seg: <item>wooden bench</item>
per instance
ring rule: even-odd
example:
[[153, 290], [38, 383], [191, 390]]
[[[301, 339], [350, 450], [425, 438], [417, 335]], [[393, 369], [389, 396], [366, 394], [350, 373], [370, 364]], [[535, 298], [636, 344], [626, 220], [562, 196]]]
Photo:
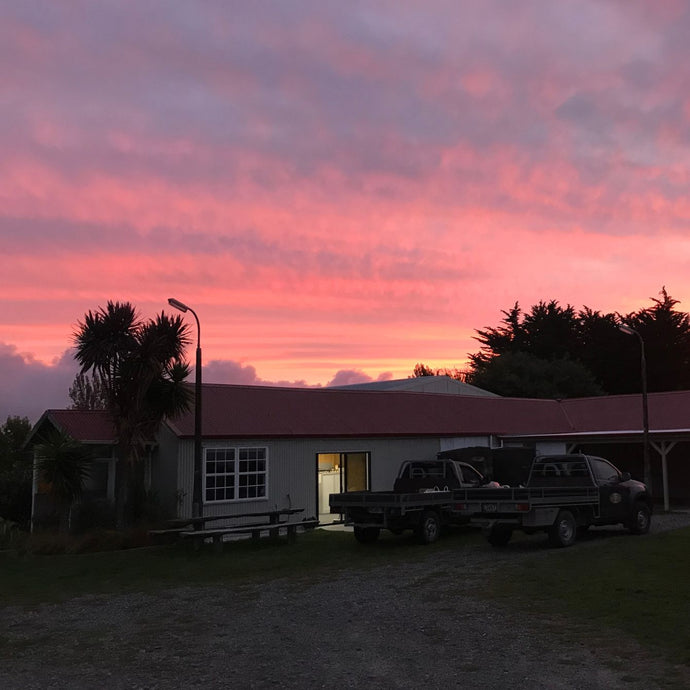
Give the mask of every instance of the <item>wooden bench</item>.
[[204, 529], [206, 523], [215, 521], [228, 520], [233, 520], [245, 518], [263, 517], [268, 518], [270, 523], [278, 523], [281, 516], [291, 516], [305, 511], [301, 508], [289, 508], [287, 509], [278, 509], [256, 512], [240, 513], [242, 514], [234, 513], [218, 515], [206, 515], [195, 517], [175, 518], [167, 521], [168, 529], [176, 529], [183, 528], [185, 531], [192, 527], [196, 529]]
[[[149, 535], [157, 541], [168, 543], [176, 538], [187, 537], [189, 532], [196, 534], [203, 533], [212, 538], [214, 532], [219, 531], [230, 534], [234, 530], [238, 533], [251, 533], [254, 538], [260, 538], [253, 532], [259, 528], [268, 529], [272, 527], [288, 525], [288, 522], [280, 522], [280, 517], [285, 516], [289, 519], [296, 514], [305, 512], [303, 508], [286, 508], [251, 512], [239, 514], [209, 515], [171, 519], [166, 522], [167, 528], [149, 530]], [[225, 526], [216, 528], [206, 527], [207, 523], [213, 522], [245, 519], [248, 518], [268, 518], [262, 522], [258, 522], [231, 527]], [[196, 543], [200, 544], [204, 540], [200, 540]]]
[[222, 551], [223, 537], [226, 535], [237, 535], [250, 534], [253, 540], [260, 540], [262, 532], [268, 532], [269, 536], [273, 538], [277, 537], [281, 529], [285, 528], [288, 542], [295, 542], [298, 527], [305, 529], [312, 529], [318, 526], [319, 522], [315, 520], [288, 521], [280, 523], [269, 523], [252, 524], [230, 527], [224, 527], [182, 531], [179, 536], [184, 539], [193, 539], [197, 549], [207, 539], [212, 539], [215, 551]]

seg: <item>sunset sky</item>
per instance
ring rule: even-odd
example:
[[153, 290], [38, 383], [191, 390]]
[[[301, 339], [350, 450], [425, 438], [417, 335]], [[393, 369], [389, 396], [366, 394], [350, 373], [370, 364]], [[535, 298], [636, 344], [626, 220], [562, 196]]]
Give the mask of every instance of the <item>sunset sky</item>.
[[690, 4], [668, 0], [520, 0], [294, 0], [146, 0], [0, 0], [0, 375], [0, 423], [11, 413], [37, 418], [43, 409], [68, 405], [67, 390], [77, 370], [69, 348], [78, 320], [110, 299], [132, 301], [146, 318], [164, 309], [170, 296], [192, 305], [201, 319], [206, 382], [313, 385], [406, 377], [417, 363], [463, 368], [467, 353], [477, 351], [474, 329], [498, 324], [502, 309], [546, 299], [622, 313], [649, 305], [664, 285], [686, 312], [690, 303]]

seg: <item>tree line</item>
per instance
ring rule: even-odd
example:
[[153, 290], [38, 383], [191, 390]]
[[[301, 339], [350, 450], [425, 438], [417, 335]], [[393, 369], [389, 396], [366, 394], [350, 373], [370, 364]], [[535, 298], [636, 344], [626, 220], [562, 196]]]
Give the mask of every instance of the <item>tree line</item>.
[[658, 298], [652, 298], [650, 306], [629, 313], [603, 312], [586, 307], [578, 310], [570, 304], [562, 305], [556, 300], [541, 301], [524, 312], [518, 304], [502, 312], [503, 317], [497, 326], [477, 329], [475, 339], [481, 344], [478, 351], [468, 355], [468, 370], [447, 369], [433, 370], [425, 364], [417, 364], [412, 376], [442, 373], [503, 396], [558, 398], [634, 393], [641, 390], [641, 352], [638, 338], [622, 332], [620, 326], [624, 324], [635, 330], [644, 342], [648, 388], [650, 392], [690, 389], [690, 316], [676, 308], [679, 303], [663, 287]]

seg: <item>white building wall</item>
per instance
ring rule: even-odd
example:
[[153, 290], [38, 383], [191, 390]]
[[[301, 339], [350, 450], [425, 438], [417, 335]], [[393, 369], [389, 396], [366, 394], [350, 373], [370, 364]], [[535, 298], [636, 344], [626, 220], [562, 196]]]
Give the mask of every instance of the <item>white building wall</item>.
[[567, 444], [563, 441], [536, 441], [536, 453], [540, 455], [544, 455], [563, 454], [567, 453]]
[[481, 446], [482, 447], [492, 447], [492, 436], [473, 436], [469, 437], [456, 437], [440, 438], [440, 450], [444, 451], [462, 448]]
[[[401, 462], [434, 459], [439, 451], [472, 446], [490, 446], [492, 439], [487, 436], [462, 437], [320, 438], [271, 439], [253, 438], [204, 441], [204, 448], [239, 447], [266, 447], [268, 451], [268, 488], [266, 498], [243, 501], [204, 504], [204, 515], [218, 515], [264, 511], [291, 507], [304, 509], [303, 517], [317, 516], [319, 484], [318, 479], [317, 454], [328, 453], [368, 453], [370, 457], [370, 489], [376, 491], [391, 490]], [[181, 498], [179, 515], [191, 515], [194, 454], [193, 439], [179, 441], [177, 469], [177, 488]], [[544, 452], [566, 452], [552, 450]]]
[[[391, 489], [399, 466], [404, 461], [414, 459], [433, 459], [440, 450], [439, 438], [389, 438], [277, 439], [246, 438], [248, 439], [204, 440], [203, 448], [240, 447], [266, 447], [268, 452], [268, 489], [266, 498], [243, 501], [204, 504], [204, 515], [216, 515], [251, 512], [261, 512], [276, 508], [304, 508], [304, 517], [316, 516], [318, 484], [317, 455], [321, 453], [355, 453], [364, 452], [370, 454], [370, 489], [375, 490]], [[194, 444], [192, 439], [179, 441], [177, 453], [177, 487], [181, 500], [179, 512], [181, 516], [191, 515], [193, 482]]]

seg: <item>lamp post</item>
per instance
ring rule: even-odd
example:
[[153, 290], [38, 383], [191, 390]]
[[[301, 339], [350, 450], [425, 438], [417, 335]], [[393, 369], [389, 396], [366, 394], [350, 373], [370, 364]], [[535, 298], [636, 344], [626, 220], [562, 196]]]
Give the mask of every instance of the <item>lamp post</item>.
[[189, 306], [173, 298], [169, 298], [168, 302], [170, 306], [184, 313], [190, 311], [196, 320], [197, 330], [197, 340], [195, 374], [195, 393], [194, 444], [194, 469], [193, 480], [192, 517], [201, 517], [202, 509], [202, 488], [201, 484], [202, 472], [202, 403], [201, 399], [202, 383], [202, 354], [200, 340], [200, 323], [196, 312]]
[[643, 462], [644, 480], [651, 492], [652, 488], [651, 481], [651, 471], [649, 445], [649, 428], [646, 363], [644, 340], [638, 331], [626, 324], [619, 324], [619, 330], [628, 335], [633, 335], [637, 337], [640, 343], [641, 361], [642, 412], [643, 424]]

